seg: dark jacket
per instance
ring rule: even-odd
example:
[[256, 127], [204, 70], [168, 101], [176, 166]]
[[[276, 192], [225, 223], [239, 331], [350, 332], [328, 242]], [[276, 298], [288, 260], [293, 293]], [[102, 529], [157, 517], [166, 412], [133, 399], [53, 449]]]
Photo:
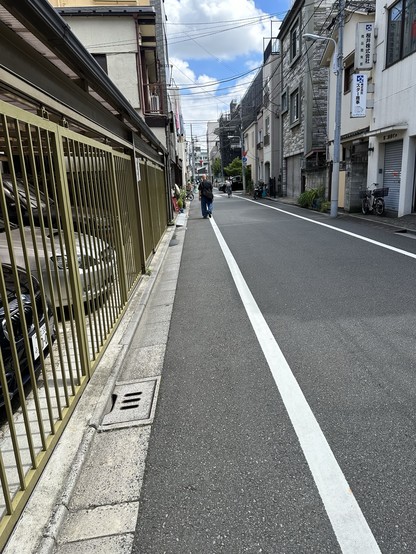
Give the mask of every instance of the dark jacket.
[[213, 198], [213, 187], [211, 182], [209, 181], [202, 181], [200, 185], [199, 186], [199, 190], [201, 194], [201, 196], [203, 196], [207, 197], [211, 199]]

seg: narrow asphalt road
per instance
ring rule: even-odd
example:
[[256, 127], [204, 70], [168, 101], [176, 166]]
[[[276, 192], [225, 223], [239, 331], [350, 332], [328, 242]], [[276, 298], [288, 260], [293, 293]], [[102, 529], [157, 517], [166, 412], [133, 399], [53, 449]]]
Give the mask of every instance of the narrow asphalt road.
[[[344, 219], [333, 222], [323, 215], [304, 212], [293, 207], [275, 209], [234, 195], [232, 199], [217, 194], [213, 221], [202, 219], [195, 200], [190, 211], [159, 396], [148, 455], [133, 553], [259, 553], [416, 552], [414, 443], [415, 357], [414, 329], [416, 322], [414, 301], [416, 286], [410, 277], [415, 261], [415, 243], [375, 225]], [[245, 287], [252, 293], [254, 302], [241, 292]], [[345, 493], [349, 512], [341, 503]], [[281, 377], [286, 374], [295, 378], [287, 382]]]

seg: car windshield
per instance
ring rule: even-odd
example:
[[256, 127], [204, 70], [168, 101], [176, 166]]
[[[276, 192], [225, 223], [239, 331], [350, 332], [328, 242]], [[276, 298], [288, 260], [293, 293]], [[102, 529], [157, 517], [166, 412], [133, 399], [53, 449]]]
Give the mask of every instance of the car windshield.
[[[25, 187], [23, 180], [17, 179], [16, 181], [19, 198], [21, 203], [27, 208], [29, 202], [32, 209], [37, 209], [38, 207], [36, 190], [33, 184], [29, 183], [28, 185], [29, 199], [28, 203]], [[15, 198], [15, 193], [12, 181], [10, 177], [3, 176], [3, 183], [5, 190], [6, 194], [10, 197]], [[42, 191], [39, 190], [41, 205], [40, 207], [43, 211], [46, 207], [46, 198]]]
[[[9, 264], [2, 264], [2, 269], [7, 293], [8, 303], [16, 297], [16, 291], [12, 268]], [[17, 268], [19, 282], [20, 286], [20, 290], [21, 294], [30, 294], [30, 290], [27, 276], [25, 272], [21, 269]], [[0, 309], [4, 308], [3, 307], [3, 300], [0, 294]]]

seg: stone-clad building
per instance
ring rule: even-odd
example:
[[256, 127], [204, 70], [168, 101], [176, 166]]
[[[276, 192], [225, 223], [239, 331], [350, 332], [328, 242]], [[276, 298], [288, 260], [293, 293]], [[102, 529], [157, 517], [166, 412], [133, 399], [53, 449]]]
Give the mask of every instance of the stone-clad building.
[[321, 35], [328, 35], [328, 30], [335, 14], [333, 2], [308, 2], [297, 0], [282, 22], [278, 36], [281, 46], [281, 108], [280, 112], [282, 136], [282, 183], [283, 193], [295, 198], [307, 188], [325, 185], [327, 180], [326, 150], [327, 136], [326, 127], [328, 74], [326, 70], [319, 65], [325, 45], [322, 41], [313, 45], [302, 38], [305, 33], [313, 33]]

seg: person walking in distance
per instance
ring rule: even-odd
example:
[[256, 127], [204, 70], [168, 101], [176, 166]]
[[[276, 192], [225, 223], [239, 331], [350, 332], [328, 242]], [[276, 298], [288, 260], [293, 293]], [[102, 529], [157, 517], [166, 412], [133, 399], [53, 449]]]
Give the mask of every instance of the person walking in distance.
[[232, 182], [227, 178], [225, 182], [225, 186], [228, 197], [231, 197], [232, 193]]
[[199, 186], [199, 198], [201, 202], [201, 210], [203, 218], [212, 217], [213, 201], [213, 187], [211, 182], [207, 180], [206, 175], [202, 175], [202, 180]]

